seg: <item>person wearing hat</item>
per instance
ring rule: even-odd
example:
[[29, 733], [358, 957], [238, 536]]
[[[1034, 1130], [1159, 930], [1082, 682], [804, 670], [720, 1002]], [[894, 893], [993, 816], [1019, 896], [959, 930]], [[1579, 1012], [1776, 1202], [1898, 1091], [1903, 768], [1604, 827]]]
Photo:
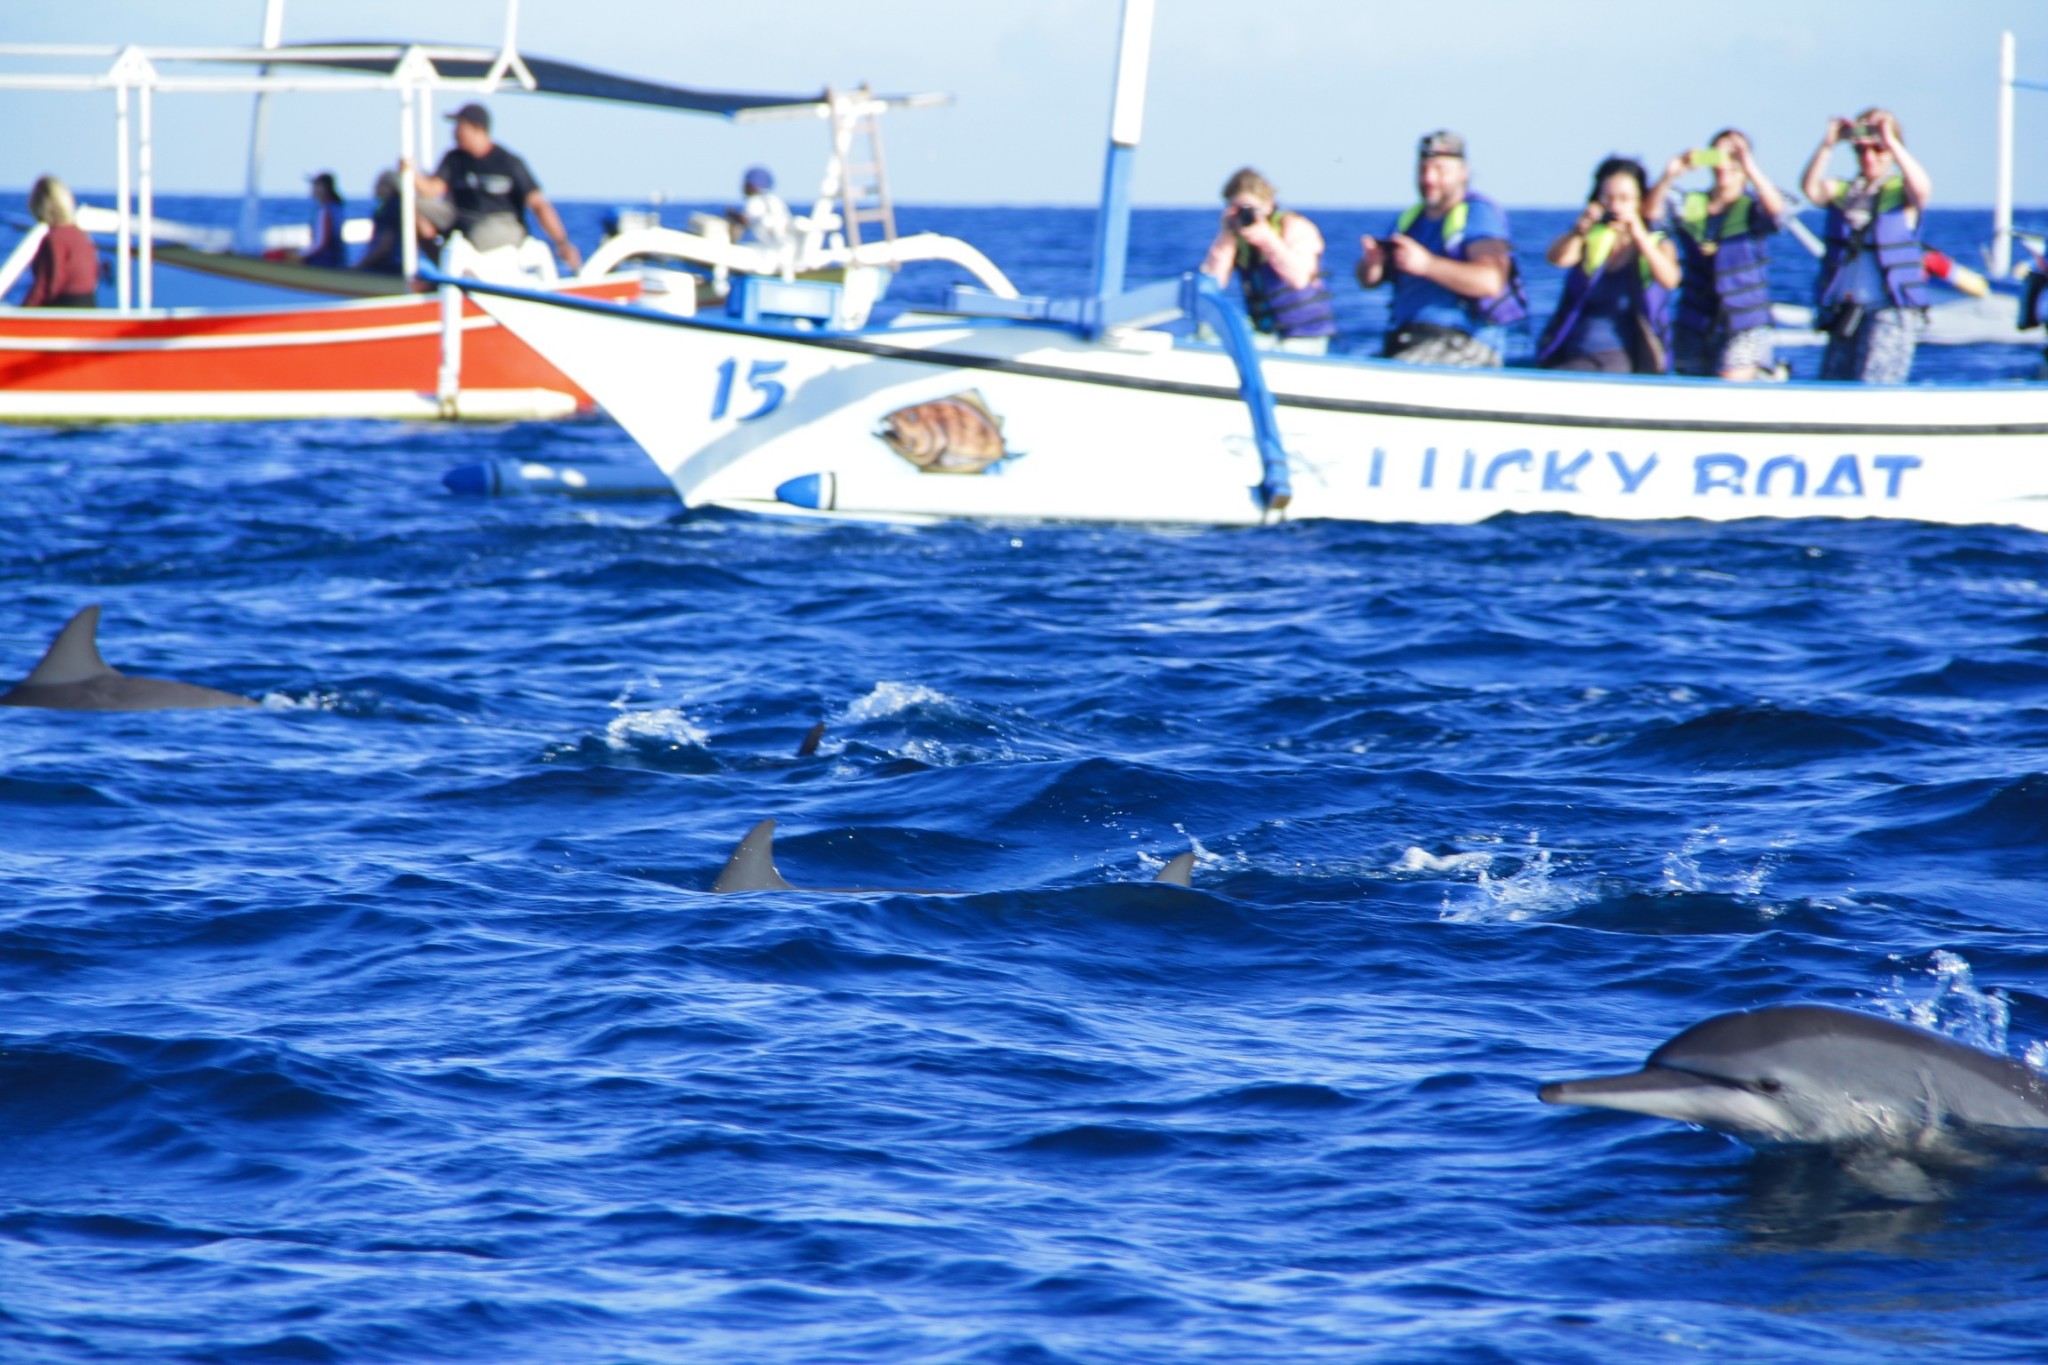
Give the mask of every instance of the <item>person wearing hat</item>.
[[519, 244], [528, 236], [524, 214], [530, 209], [553, 244], [565, 270], [572, 273], [581, 267], [582, 256], [567, 235], [559, 215], [520, 156], [492, 140], [490, 112], [481, 104], [471, 102], [447, 117], [454, 123], [454, 146], [444, 156], [431, 177], [415, 173], [418, 192], [427, 198], [449, 197], [455, 209], [454, 225], [478, 251]]
[[1421, 201], [1402, 213], [1385, 239], [1364, 235], [1356, 279], [1367, 289], [1391, 280], [1394, 296], [1382, 355], [1406, 363], [1470, 367], [1498, 367], [1502, 362], [1507, 326], [1528, 316], [1504, 211], [1492, 200], [1469, 189], [1464, 139], [1455, 132], [1440, 130], [1424, 136], [1419, 143], [1417, 181]]
[[346, 250], [341, 233], [344, 201], [337, 188], [335, 178], [331, 172], [322, 172], [310, 178], [310, 192], [316, 206], [310, 223], [311, 239], [309, 247], [298, 259], [301, 264], [336, 269], [347, 268]]
[[742, 182], [743, 206], [726, 214], [741, 242], [757, 244], [779, 250], [790, 241], [792, 234], [792, 217], [786, 204], [774, 191], [774, 177], [767, 168], [756, 165], [745, 169]]

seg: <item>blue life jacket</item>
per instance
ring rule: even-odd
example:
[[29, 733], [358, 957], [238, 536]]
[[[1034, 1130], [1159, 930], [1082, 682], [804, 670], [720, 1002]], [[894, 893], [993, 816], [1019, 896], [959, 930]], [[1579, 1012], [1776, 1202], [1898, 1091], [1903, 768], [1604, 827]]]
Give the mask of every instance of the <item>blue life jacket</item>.
[[302, 258], [302, 263], [309, 265], [336, 268], [346, 267], [346, 249], [341, 237], [341, 215], [337, 205], [320, 204], [316, 209], [312, 226], [314, 244]]
[[[1636, 327], [1629, 350], [1633, 369], [1640, 374], [1669, 372], [1672, 352], [1671, 293], [1657, 282], [1646, 255], [1639, 253], [1636, 264], [1638, 278], [1631, 294]], [[1542, 365], [1561, 352], [1578, 322], [1594, 282], [1622, 239], [1621, 231], [1605, 223], [1594, 226], [1586, 235], [1582, 262], [1568, 274], [1561, 302], [1538, 343], [1537, 362]], [[1664, 241], [1664, 233], [1651, 233], [1652, 241]]]
[[1740, 196], [1719, 215], [1709, 215], [1707, 193], [1687, 193], [1678, 216], [1676, 237], [1684, 275], [1677, 307], [1676, 326], [1706, 336], [1722, 325], [1729, 334], [1771, 325], [1767, 234], [1776, 228], [1748, 195]]
[[[1292, 286], [1282, 279], [1263, 253], [1242, 239], [1237, 243], [1235, 264], [1247, 311], [1257, 331], [1275, 333], [1283, 338], [1335, 336], [1337, 329], [1332, 298], [1323, 276], [1319, 273], [1303, 286]], [[1287, 214], [1277, 210], [1269, 220], [1274, 233], [1279, 234]]]
[[[1499, 293], [1483, 299], [1464, 299], [1465, 307], [1477, 326], [1508, 326], [1528, 317], [1527, 299], [1511, 243], [1506, 243], [1508, 250], [1508, 273], [1506, 285]], [[1477, 201], [1494, 207], [1492, 200], [1469, 191], [1446, 215], [1442, 224], [1442, 254], [1459, 261], [1469, 261], [1464, 242], [1470, 202]], [[1402, 212], [1396, 230], [1405, 235], [1426, 212], [1426, 206], [1419, 203]], [[1501, 221], [1506, 222], [1506, 214], [1500, 213]]]
[[1835, 181], [1835, 196], [1829, 207], [1824, 232], [1825, 248], [1815, 294], [1816, 307], [1831, 303], [1838, 278], [1857, 253], [1873, 251], [1892, 305], [1902, 308], [1926, 308], [1924, 250], [1915, 227], [1909, 222], [1903, 176], [1894, 176], [1881, 185], [1870, 226], [1860, 234], [1853, 231], [1840, 204], [1844, 182]]

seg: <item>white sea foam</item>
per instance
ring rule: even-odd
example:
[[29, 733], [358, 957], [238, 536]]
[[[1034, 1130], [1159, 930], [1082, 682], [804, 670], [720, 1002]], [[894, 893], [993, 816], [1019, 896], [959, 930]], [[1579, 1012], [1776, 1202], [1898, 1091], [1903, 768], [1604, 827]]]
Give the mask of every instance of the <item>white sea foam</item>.
[[869, 721], [896, 715], [915, 706], [949, 703], [951, 699], [942, 693], [922, 685], [885, 680], [876, 684], [871, 692], [851, 703], [846, 710], [845, 719], [849, 721]]
[[[1439, 918], [1453, 922], [1516, 922], [1558, 913], [1582, 903], [1593, 893], [1572, 882], [1556, 880], [1551, 851], [1541, 846], [1539, 831], [1530, 830], [1524, 842], [1528, 853], [1518, 865], [1504, 875], [1495, 877], [1489, 867], [1480, 869], [1469, 886], [1445, 893]], [[1496, 860], [1511, 856], [1493, 855]]]
[[650, 743], [676, 748], [707, 746], [709, 734], [676, 708], [660, 708], [645, 711], [624, 710], [606, 725], [605, 742], [610, 748], [620, 751], [643, 747]]
[[1390, 865], [1390, 870], [1402, 872], [1456, 872], [1476, 869], [1483, 872], [1492, 865], [1494, 854], [1478, 851], [1461, 852], [1442, 855], [1433, 854], [1418, 846], [1410, 845], [1400, 859]]
[[[1888, 1015], [2000, 1055], [2006, 1054], [2011, 1011], [2009, 1001], [1996, 989], [1984, 991], [1975, 984], [1971, 966], [1961, 955], [1939, 949], [1930, 954], [1926, 966], [1914, 974], [1898, 973], [1874, 1002]], [[2030, 1065], [2037, 1050], [2047, 1053], [2039, 1042], [2027, 1051]], [[1922, 978], [1933, 978], [1931, 988]]]

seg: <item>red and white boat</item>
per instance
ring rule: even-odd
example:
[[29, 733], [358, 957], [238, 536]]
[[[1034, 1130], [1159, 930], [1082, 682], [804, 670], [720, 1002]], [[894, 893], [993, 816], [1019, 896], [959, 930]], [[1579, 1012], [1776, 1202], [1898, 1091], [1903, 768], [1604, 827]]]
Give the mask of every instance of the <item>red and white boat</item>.
[[[0, 59], [84, 60], [88, 68], [68, 74], [0, 72], [0, 88], [111, 91], [116, 101], [117, 203], [114, 210], [82, 210], [81, 222], [112, 237], [115, 309], [0, 308], [0, 421], [37, 423], [216, 418], [267, 419], [346, 417], [502, 420], [556, 418], [593, 406], [587, 391], [452, 289], [418, 293], [416, 242], [405, 241], [402, 276], [359, 276], [378, 297], [335, 298], [349, 273], [266, 261], [254, 213], [266, 99], [273, 93], [383, 90], [400, 98], [399, 155], [432, 165], [436, 93], [466, 98], [529, 91], [747, 120], [782, 116], [831, 120], [834, 163], [804, 242], [772, 259], [723, 239], [722, 220], [701, 233], [642, 227], [610, 239], [575, 279], [555, 280], [552, 259], [533, 241], [483, 256], [455, 238], [441, 269], [615, 303], [642, 300], [682, 313], [696, 307], [695, 277], [640, 267], [679, 261], [722, 279], [729, 269], [787, 275], [812, 269], [894, 264], [896, 240], [889, 216], [886, 243], [861, 244], [859, 226], [878, 215], [856, 209], [843, 173], [852, 132], [886, 108], [943, 103], [945, 96], [879, 97], [870, 94], [754, 95], [673, 87], [517, 53], [516, 2], [508, 3], [504, 41], [494, 48], [387, 43], [281, 45], [281, 0], [271, 0], [262, 46], [238, 48], [101, 48], [0, 45]], [[248, 194], [240, 230], [190, 228], [154, 218], [150, 113], [155, 95], [187, 91], [250, 91], [256, 96]], [[288, 290], [277, 305], [240, 308], [160, 308], [153, 300], [159, 244], [168, 264]], [[0, 296], [25, 271], [44, 230], [38, 223], [0, 266]], [[402, 176], [403, 221], [413, 221], [414, 185]], [[843, 220], [833, 208], [843, 194], [849, 212]]]

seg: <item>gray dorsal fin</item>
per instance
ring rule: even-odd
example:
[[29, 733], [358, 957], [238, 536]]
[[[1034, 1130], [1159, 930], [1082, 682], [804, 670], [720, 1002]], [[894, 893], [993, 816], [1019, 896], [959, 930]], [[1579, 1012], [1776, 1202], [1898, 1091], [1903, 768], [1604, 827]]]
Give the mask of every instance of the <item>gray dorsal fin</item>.
[[76, 683], [98, 676], [117, 674], [100, 657], [96, 644], [96, 634], [101, 608], [95, 603], [79, 611], [58, 634], [35, 669], [22, 682], [22, 686], [40, 686]]
[[820, 721], [807, 731], [794, 755], [800, 758], [813, 756], [817, 750], [826, 730], [826, 722]]
[[1176, 856], [1165, 865], [1154, 880], [1158, 882], [1187, 887], [1191, 887], [1191, 874], [1197, 857], [1194, 852], [1190, 851]]
[[779, 873], [773, 864], [773, 838], [776, 821], [767, 818], [756, 825], [737, 846], [712, 888], [713, 892], [722, 893], [768, 889], [795, 889]]

